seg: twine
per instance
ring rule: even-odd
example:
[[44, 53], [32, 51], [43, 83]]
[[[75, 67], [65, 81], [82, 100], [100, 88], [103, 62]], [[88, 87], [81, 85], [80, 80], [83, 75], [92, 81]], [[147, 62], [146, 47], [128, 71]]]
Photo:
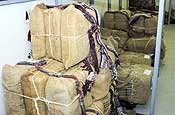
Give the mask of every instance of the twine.
[[[40, 115], [39, 108], [37, 103], [38, 101], [42, 101], [43, 102], [47, 104], [45, 105], [52, 104], [53, 104], [67, 107], [73, 104], [80, 96], [79, 94], [76, 96], [74, 98], [71, 102], [67, 104], [55, 102], [47, 100], [45, 97], [40, 97], [35, 83], [34, 78], [35, 77], [41, 72], [39, 71], [35, 73], [32, 77], [32, 83], [37, 97], [33, 98], [35, 97], [31, 97], [20, 94], [13, 92], [9, 91], [6, 85], [4, 84], [6, 83], [3, 84], [6, 88], [9, 93], [22, 97], [24, 97], [24, 98], [32, 100], [34, 103], [35, 108], [37, 113], [37, 115]], [[48, 66], [47, 64], [46, 68]]]

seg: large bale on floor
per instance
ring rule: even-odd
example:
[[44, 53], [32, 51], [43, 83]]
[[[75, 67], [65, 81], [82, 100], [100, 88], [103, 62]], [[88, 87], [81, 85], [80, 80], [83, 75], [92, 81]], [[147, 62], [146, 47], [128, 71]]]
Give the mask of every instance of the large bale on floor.
[[151, 81], [153, 74], [153, 68], [147, 65], [142, 65], [138, 64], [134, 65], [126, 65], [122, 64], [120, 68], [118, 68], [118, 72], [119, 78], [118, 76], [119, 83], [117, 87], [118, 87], [119, 97], [122, 100], [127, 101], [131, 103], [144, 104], [148, 101], [151, 91]]
[[[34, 69], [25, 74], [21, 79], [23, 92], [25, 96], [30, 97], [30, 100], [29, 98], [25, 98], [26, 109], [26, 113], [29, 115], [37, 115], [37, 112], [38, 112], [43, 115], [57, 115], [55, 114], [71, 115], [73, 114], [78, 115], [81, 113], [79, 101], [79, 96], [76, 91], [76, 83], [74, 79], [66, 78], [61, 78], [63, 77], [58, 78], [46, 75], [46, 74], [39, 71], [37, 71], [34, 67]], [[76, 77], [80, 81], [80, 85], [79, 88], [83, 88], [82, 87], [86, 80], [88, 76], [88, 71], [83, 71], [81, 65], [78, 65], [68, 70], [64, 70], [64, 67], [62, 63], [55, 61], [50, 61], [52, 62], [48, 62], [48, 64], [42, 67], [44, 68], [51, 72], [55, 72], [60, 73], [60, 77], [62, 75], [72, 75]], [[88, 107], [92, 105], [92, 97], [91, 92], [88, 92], [84, 99], [85, 105], [85, 107]], [[40, 99], [35, 103], [31, 98]], [[38, 108], [39, 111], [37, 111], [37, 108]], [[44, 100], [39, 100], [42, 99]]]
[[[156, 53], [155, 52], [156, 43], [156, 39], [153, 35], [152, 37], [136, 38], [138, 39], [130, 38], [127, 42], [127, 50], [130, 51], [141, 53], [152, 54]], [[164, 42], [162, 39], [161, 54], [161, 58], [162, 60], [165, 56], [165, 51], [166, 51]]]
[[29, 71], [29, 70], [33, 68], [30, 66], [20, 66], [16, 65], [14, 66], [8, 65], [4, 65], [2, 69], [2, 83], [4, 91], [5, 102], [6, 106], [6, 111], [8, 115], [15, 115], [13, 114], [20, 115], [25, 115], [26, 113], [26, 111], [24, 101], [23, 93], [21, 85], [21, 77]]
[[[44, 73], [39, 71], [34, 68], [34, 69], [29, 71], [24, 75], [21, 77], [21, 81], [23, 93], [26, 96], [32, 98], [44, 98], [45, 96], [45, 88], [47, 81], [49, 77], [49, 76]], [[39, 100], [35, 102], [34, 100], [28, 98], [24, 98], [24, 100], [26, 108], [26, 114], [29, 115], [37, 115], [37, 112], [39, 112], [42, 115], [46, 115], [46, 103], [42, 101]], [[49, 61], [47, 65], [46, 65], [42, 67], [50, 71], [60, 71], [64, 69], [64, 67], [62, 63], [55, 61]], [[37, 104], [39, 111], [37, 111], [37, 109], [35, 105]]]
[[129, 23], [130, 27], [129, 36], [132, 37], [136, 38], [140, 37], [149, 36], [156, 35], [157, 31], [157, 27], [158, 19], [157, 15], [152, 15], [145, 13], [137, 13], [133, 15], [130, 19]]
[[119, 55], [120, 62], [123, 63], [128, 63], [132, 65], [137, 64], [142, 64], [151, 66], [152, 62], [151, 56], [143, 53], [129, 52], [125, 51], [127, 52], [123, 52], [125, 53]]

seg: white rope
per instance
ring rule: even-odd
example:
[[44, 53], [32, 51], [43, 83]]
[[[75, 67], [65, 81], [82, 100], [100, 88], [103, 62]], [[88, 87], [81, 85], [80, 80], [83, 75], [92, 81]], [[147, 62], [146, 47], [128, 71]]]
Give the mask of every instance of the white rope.
[[145, 44], [144, 50], [146, 50], [146, 49], [152, 40], [154, 40], [154, 38], [150, 38], [146, 45]]
[[57, 37], [62, 37], [59, 35], [53, 34], [49, 33], [51, 34], [41, 34], [37, 35], [33, 34], [30, 36], [39, 37], [50, 37], [48, 36]]
[[49, 20], [49, 45], [51, 56], [52, 58], [53, 56], [53, 52], [51, 40], [51, 34], [50, 36], [51, 32], [51, 12], [49, 12], [49, 18], [48, 16]]

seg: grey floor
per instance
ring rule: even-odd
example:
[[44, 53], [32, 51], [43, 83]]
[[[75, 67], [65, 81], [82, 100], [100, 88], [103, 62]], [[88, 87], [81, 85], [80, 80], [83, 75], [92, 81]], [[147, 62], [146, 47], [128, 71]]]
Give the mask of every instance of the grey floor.
[[165, 59], [164, 60], [161, 65], [160, 72], [160, 76], [158, 82], [157, 96], [156, 100], [156, 104], [155, 115], [175, 115], [175, 25], [167, 25], [169, 26], [165, 26], [165, 41], [167, 50]]

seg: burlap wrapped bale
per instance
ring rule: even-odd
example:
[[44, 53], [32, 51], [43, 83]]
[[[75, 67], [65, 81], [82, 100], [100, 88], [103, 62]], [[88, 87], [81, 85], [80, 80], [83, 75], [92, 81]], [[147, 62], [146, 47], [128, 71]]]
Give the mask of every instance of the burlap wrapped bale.
[[145, 21], [145, 33], [149, 35], [156, 35], [157, 31], [158, 18], [159, 17], [155, 15], [151, 15], [151, 17], [150, 18], [146, 18]]
[[151, 56], [146, 54], [133, 52], [126, 52], [128, 51], [124, 52], [123, 54], [119, 55], [120, 62], [123, 63], [128, 63], [132, 65], [135, 64], [143, 64], [151, 66], [152, 62]]
[[129, 17], [127, 13], [127, 12], [120, 10], [122, 11], [110, 11], [110, 12], [108, 11], [104, 13], [104, 27], [107, 28], [112, 29], [116, 29], [121, 30], [128, 31], [129, 24], [128, 26]]
[[[68, 115], [80, 115], [81, 113], [79, 101], [79, 99], [77, 96], [77, 94], [75, 84], [75, 80], [74, 80], [67, 78], [56, 78], [50, 77], [47, 82], [45, 91], [47, 100], [52, 101], [56, 103], [61, 103], [59, 104], [55, 104], [51, 103], [47, 104], [47, 108], [49, 108], [48, 113], [50, 115], [57, 115], [59, 112], [59, 114]], [[62, 71], [62, 74], [69, 75], [73, 75], [78, 78], [80, 82], [80, 86], [79, 88], [81, 89], [86, 80], [88, 76], [88, 71], [82, 71], [82, 68], [79, 66], [76, 67], [71, 69], [67, 71]], [[92, 99], [91, 92], [88, 92], [84, 99], [86, 109], [87, 108], [91, 106], [93, 102]]]
[[151, 91], [151, 79], [153, 75], [153, 68], [147, 65], [142, 65], [138, 64], [134, 65], [124, 65], [122, 64], [121, 68], [118, 68], [118, 72], [119, 78], [118, 76], [119, 81], [119, 85], [116, 87], [118, 87], [119, 97], [122, 100], [127, 101], [131, 103], [143, 104], [147, 104], [146, 103], [149, 98]]
[[97, 75], [95, 75], [95, 79], [96, 79], [94, 83], [92, 88], [91, 89], [91, 90], [93, 101], [97, 101], [104, 98], [109, 92], [109, 90], [111, 83], [111, 74], [109, 70], [110, 69], [105, 68], [107, 69], [101, 69], [99, 74]]
[[129, 22], [129, 17], [127, 13], [128, 12], [122, 11], [117, 11], [115, 14], [115, 21], [114, 19], [115, 23], [115, 29], [120, 30], [128, 31], [129, 27], [128, 20]]
[[[32, 43], [32, 47], [33, 55], [34, 59], [39, 59], [43, 57], [47, 57], [52, 58], [59, 61], [62, 61], [65, 66], [66, 70], [68, 67], [72, 66], [78, 63], [84, 59], [88, 55], [89, 51], [89, 47], [88, 30], [89, 30], [91, 26], [90, 22], [86, 19], [82, 12], [74, 7], [74, 5], [70, 5], [65, 9], [63, 10], [55, 7], [51, 8], [47, 8], [44, 4], [40, 4], [36, 6], [32, 12], [31, 19], [31, 27]], [[89, 10], [87, 11], [94, 16], [95, 16], [95, 11]]]
[[135, 13], [137, 14], [133, 14], [135, 15], [131, 17], [129, 22], [130, 26], [129, 36], [132, 37], [138, 38], [140, 37], [149, 36], [156, 35], [157, 31], [157, 25], [158, 19], [157, 15], [151, 15], [147, 13]]
[[69, 5], [64, 11], [63, 9], [61, 20], [61, 25], [62, 49], [62, 54], [63, 62], [66, 68], [67, 68], [76, 64], [83, 60], [88, 55], [89, 51], [89, 41], [87, 31], [89, 30], [90, 26], [90, 24], [88, 20], [83, 16], [82, 12], [77, 9], [72, 5]]
[[[130, 51], [149, 54], [154, 54], [156, 45], [156, 39], [153, 35], [152, 37], [136, 38], [138, 39], [130, 38], [127, 42], [127, 50]], [[165, 56], [165, 51], [166, 51], [165, 49], [165, 45], [163, 40], [162, 39], [161, 54], [161, 58], [162, 60]]]
[[23, 95], [21, 84], [21, 77], [33, 67], [27, 66], [18, 66], [4, 65], [2, 71], [2, 81], [4, 92], [5, 101], [6, 107], [6, 111], [8, 115], [15, 115], [13, 114], [20, 115], [25, 115], [26, 113], [24, 101], [24, 98], [21, 96], [19, 95]]
[[32, 53], [33, 59], [39, 59], [46, 56], [46, 43], [45, 39], [46, 41], [45, 31], [44, 16], [44, 11], [46, 10], [46, 6], [43, 4], [39, 4], [37, 5], [36, 5], [32, 11], [30, 21], [31, 38], [32, 48]]
[[117, 12], [113, 11], [108, 11], [104, 13], [104, 23], [103, 27], [111, 29], [115, 29], [115, 20], [114, 22], [115, 18], [115, 13]]
[[[61, 10], [57, 8], [49, 8], [51, 9], [46, 9], [44, 12], [44, 20], [46, 39], [46, 47], [47, 57], [52, 58], [59, 61], [62, 61], [62, 50], [61, 45], [62, 47], [61, 42], [61, 22], [62, 10]], [[39, 43], [38, 46], [40, 45]]]
[[[24, 75], [21, 78], [22, 87], [24, 95], [33, 98], [40, 98], [45, 97], [45, 88], [47, 81], [49, 77], [49, 76], [42, 72], [38, 71], [34, 68], [34, 69], [29, 71]], [[29, 115], [37, 115], [37, 107], [35, 105], [34, 101], [30, 99], [26, 98], [25, 97], [26, 110], [26, 114]], [[42, 67], [50, 71], [60, 71], [64, 69], [62, 63], [55, 61], [49, 61], [47, 65], [46, 65]], [[41, 101], [37, 101], [37, 105], [39, 110], [39, 113], [42, 115], [46, 115], [46, 109], [45, 102]]]

